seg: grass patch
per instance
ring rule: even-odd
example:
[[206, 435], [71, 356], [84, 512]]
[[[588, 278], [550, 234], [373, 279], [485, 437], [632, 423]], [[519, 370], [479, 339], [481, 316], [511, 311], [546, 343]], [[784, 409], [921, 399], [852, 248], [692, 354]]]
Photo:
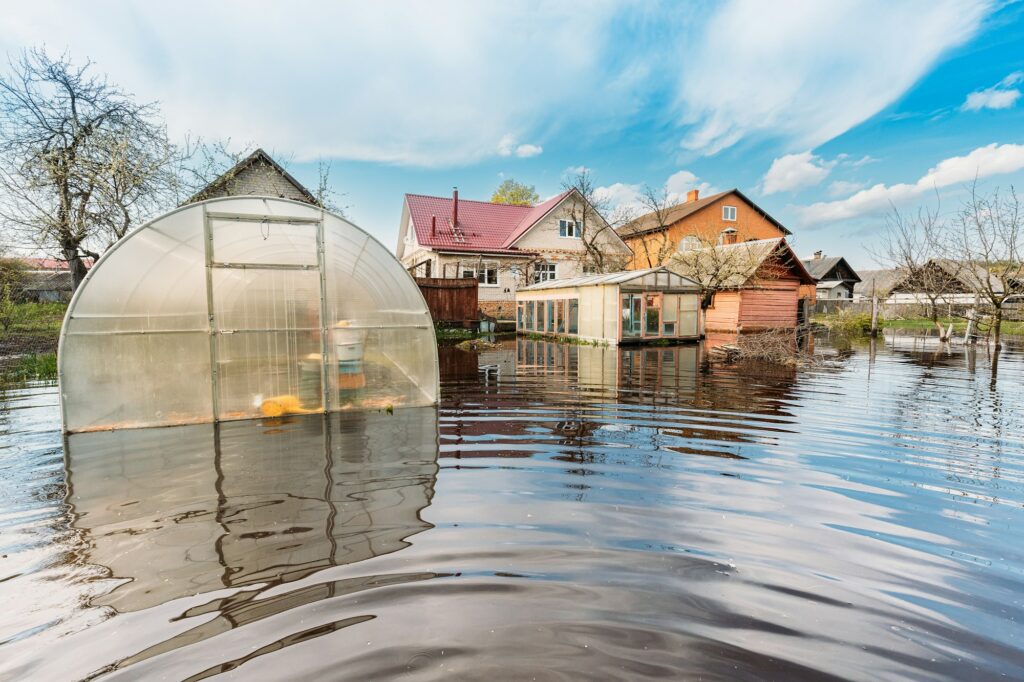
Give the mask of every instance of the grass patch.
[[56, 333], [60, 330], [67, 307], [66, 303], [15, 303], [5, 315], [7, 319], [0, 322], [7, 322], [7, 332], [34, 332], [47, 331]]
[[57, 357], [55, 353], [43, 353], [20, 357], [15, 359], [5, 366], [0, 366], [0, 383], [16, 383], [33, 380], [53, 381], [57, 379]]
[[[816, 315], [812, 321], [825, 325], [834, 331], [854, 328], [859, 326], [866, 331], [870, 331], [870, 315], [864, 314], [855, 314], [846, 316], [849, 320], [843, 321], [843, 312], [838, 314]], [[929, 318], [912, 318], [885, 320], [879, 319], [879, 329], [935, 330], [935, 326]], [[966, 331], [967, 320], [960, 318], [943, 317], [939, 319], [943, 329], [948, 329], [949, 325], [953, 324], [954, 334], [962, 334]], [[1024, 335], [1024, 321], [1008, 321], [1004, 320], [1001, 329], [1002, 334], [1017, 335]]]
[[536, 332], [532, 332], [526, 335], [529, 340], [538, 341], [544, 341], [555, 342], [572, 345], [589, 346], [608, 346], [608, 342], [602, 342], [594, 340], [588, 340], [573, 336], [541, 334]]

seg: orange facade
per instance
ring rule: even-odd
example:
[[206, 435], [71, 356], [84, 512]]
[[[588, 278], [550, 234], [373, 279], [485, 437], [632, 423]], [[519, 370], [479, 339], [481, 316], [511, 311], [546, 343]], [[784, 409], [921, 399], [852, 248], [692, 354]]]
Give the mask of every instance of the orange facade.
[[[692, 235], [700, 237], [706, 244], [715, 244], [723, 230], [730, 228], [737, 230], [737, 242], [785, 237], [786, 233], [746, 200], [735, 192], [729, 192], [709, 204], [669, 225], [666, 231], [652, 232], [631, 237], [623, 235], [624, 240], [634, 253], [629, 269], [644, 269], [665, 264], [651, 261], [656, 260], [659, 252], [665, 257], [676, 251], [680, 242], [684, 237]], [[724, 220], [723, 215], [724, 206], [735, 207], [736, 220]]]
[[797, 327], [798, 318], [799, 280], [794, 278], [784, 278], [768, 281], [761, 281], [756, 285], [736, 290], [723, 290], [715, 293], [712, 304], [706, 311], [706, 333], [742, 333], [779, 329], [792, 329]]

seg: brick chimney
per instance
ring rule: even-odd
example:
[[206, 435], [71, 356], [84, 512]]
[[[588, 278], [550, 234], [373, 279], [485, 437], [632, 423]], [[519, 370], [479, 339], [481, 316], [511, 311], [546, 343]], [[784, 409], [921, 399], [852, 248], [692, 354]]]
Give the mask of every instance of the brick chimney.
[[452, 223], [453, 227], [458, 226], [458, 205], [459, 201], [458, 196], [458, 188], [453, 186], [453, 198], [452, 219]]
[[733, 228], [727, 228], [721, 232], [721, 245], [727, 245], [736, 244], [738, 241], [738, 232]]
[[697, 189], [688, 190], [686, 202], [689, 203], [696, 202], [699, 197], [699, 190]]
[[823, 258], [823, 251], [819, 250], [814, 252], [812, 260], [819, 260]]
[[436, 215], [432, 215], [431, 226], [431, 232], [432, 236], [436, 236]]

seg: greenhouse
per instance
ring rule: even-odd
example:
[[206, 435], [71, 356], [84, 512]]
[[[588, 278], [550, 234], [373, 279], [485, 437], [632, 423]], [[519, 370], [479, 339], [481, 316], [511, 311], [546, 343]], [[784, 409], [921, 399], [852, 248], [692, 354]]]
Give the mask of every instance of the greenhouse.
[[520, 289], [517, 293], [517, 332], [573, 337], [587, 341], [613, 344], [662, 340], [697, 340], [700, 334], [699, 313], [699, 284], [661, 267], [651, 269], [591, 275], [569, 279], [544, 281]]
[[320, 207], [288, 200], [257, 197], [231, 197], [187, 205], [144, 225], [113, 245], [92, 269], [70, 303], [60, 339], [59, 370], [63, 426], [66, 432], [172, 425], [359, 409], [387, 410], [436, 404], [438, 392], [437, 352], [431, 318], [417, 286], [393, 255], [361, 229]]

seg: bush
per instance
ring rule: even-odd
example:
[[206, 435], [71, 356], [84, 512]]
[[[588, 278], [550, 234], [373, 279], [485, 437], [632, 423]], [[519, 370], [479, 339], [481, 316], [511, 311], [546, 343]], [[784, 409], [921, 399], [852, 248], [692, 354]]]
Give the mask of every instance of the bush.
[[[871, 315], [868, 313], [851, 313], [843, 310], [827, 320], [826, 324], [833, 333], [845, 336], [858, 336], [869, 333], [871, 329]], [[877, 322], [881, 327], [882, 321], [881, 314]]]

